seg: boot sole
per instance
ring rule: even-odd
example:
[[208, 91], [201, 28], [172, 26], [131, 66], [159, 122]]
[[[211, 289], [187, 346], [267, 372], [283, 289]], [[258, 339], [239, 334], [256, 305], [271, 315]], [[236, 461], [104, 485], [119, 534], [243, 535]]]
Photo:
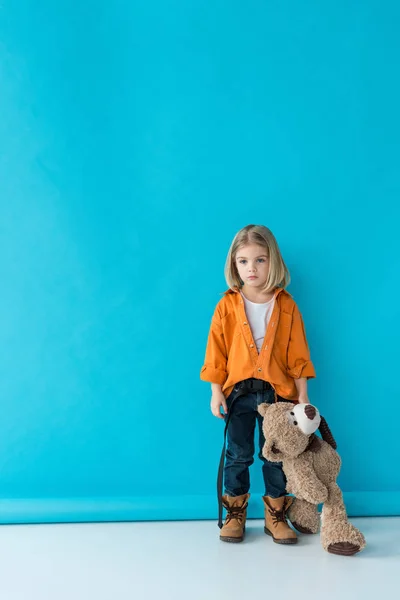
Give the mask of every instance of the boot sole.
[[245, 526], [243, 530], [243, 535], [240, 537], [234, 537], [224, 536], [220, 536], [220, 540], [224, 542], [233, 543], [238, 543], [243, 542], [246, 529]]
[[220, 536], [220, 540], [224, 542], [233, 543], [238, 543], [242, 542], [244, 538], [243, 537], [239, 538], [231, 537], [226, 537]]
[[297, 544], [298, 540], [297, 538], [277, 539], [273, 536], [272, 532], [269, 531], [267, 527], [264, 527], [264, 533], [268, 535], [273, 538], [273, 541], [278, 544], [286, 545], [290, 545]]

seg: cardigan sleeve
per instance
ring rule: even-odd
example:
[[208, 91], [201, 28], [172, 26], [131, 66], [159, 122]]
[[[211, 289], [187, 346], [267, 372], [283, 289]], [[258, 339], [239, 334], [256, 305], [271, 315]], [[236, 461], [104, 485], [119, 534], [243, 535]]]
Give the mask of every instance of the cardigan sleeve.
[[304, 324], [302, 316], [296, 304], [295, 306], [293, 316], [288, 349], [288, 374], [295, 379], [306, 377], [308, 379], [316, 377], [315, 369], [311, 361], [309, 347], [307, 342]]
[[200, 372], [200, 379], [207, 382], [216, 383], [223, 385], [227, 378], [227, 352], [224, 337], [219, 306], [217, 305], [212, 318], [206, 348], [204, 363]]

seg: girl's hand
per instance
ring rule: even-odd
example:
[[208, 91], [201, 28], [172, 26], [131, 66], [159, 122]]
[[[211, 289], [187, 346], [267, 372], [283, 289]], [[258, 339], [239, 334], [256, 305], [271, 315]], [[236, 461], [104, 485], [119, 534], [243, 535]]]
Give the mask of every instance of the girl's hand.
[[310, 404], [310, 402], [308, 396], [299, 396], [299, 398], [298, 402], [301, 404]]
[[299, 397], [298, 402], [301, 404], [308, 404], [310, 403], [308, 398], [307, 383], [307, 378], [300, 378], [298, 379], [294, 379], [295, 383]]
[[[221, 419], [224, 419], [224, 417], [228, 411], [225, 397], [222, 391], [214, 391], [212, 395], [211, 402], [211, 411], [214, 416]], [[223, 408], [224, 414], [221, 413], [221, 407]]]

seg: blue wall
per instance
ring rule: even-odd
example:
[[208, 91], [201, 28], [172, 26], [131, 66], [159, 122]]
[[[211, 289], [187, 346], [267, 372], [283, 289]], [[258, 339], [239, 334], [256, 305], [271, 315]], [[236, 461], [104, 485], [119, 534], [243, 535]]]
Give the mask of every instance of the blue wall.
[[[244, 2], [226, 0], [60, 1], [4, 1], [0, 18], [0, 276], [0, 400], [0, 518], [1, 522], [167, 518], [215, 518], [215, 473], [222, 439], [222, 424], [209, 413], [209, 386], [199, 380], [211, 314], [225, 286], [222, 266], [235, 231], [250, 222], [264, 223], [275, 232], [294, 279], [290, 287], [303, 313], [318, 377], [310, 386], [311, 399], [326, 417], [336, 437], [344, 463], [340, 478], [350, 514], [400, 514], [400, 484], [397, 407], [399, 399], [398, 352], [399, 327], [398, 234], [399, 212], [399, 4], [393, 0]], [[261, 515], [261, 477], [254, 465], [252, 516]]]

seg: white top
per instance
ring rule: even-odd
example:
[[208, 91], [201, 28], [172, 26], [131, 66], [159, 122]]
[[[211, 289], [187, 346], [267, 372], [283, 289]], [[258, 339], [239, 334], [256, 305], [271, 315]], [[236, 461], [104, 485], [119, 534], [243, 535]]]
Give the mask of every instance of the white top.
[[260, 352], [264, 339], [266, 330], [272, 313], [275, 299], [275, 295], [270, 301], [263, 303], [254, 303], [247, 299], [242, 292], [240, 292], [244, 300], [246, 314], [253, 336], [258, 352]]

